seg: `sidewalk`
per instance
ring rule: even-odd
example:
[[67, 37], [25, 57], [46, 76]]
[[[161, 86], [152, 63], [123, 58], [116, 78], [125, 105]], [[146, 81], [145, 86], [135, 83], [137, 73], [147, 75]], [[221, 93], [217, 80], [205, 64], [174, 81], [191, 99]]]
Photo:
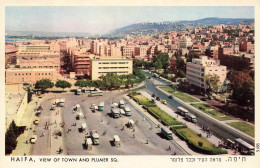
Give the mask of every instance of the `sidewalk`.
[[[124, 98], [135, 107], [139, 110], [138, 111], [142, 112], [146, 119], [148, 119], [153, 122], [156, 127], [157, 127], [159, 123], [161, 126], [161, 123], [151, 115], [144, 109], [143, 109], [141, 105], [137, 104], [134, 100], [125, 95]], [[203, 155], [201, 154], [196, 152], [190, 149], [185, 141], [183, 141], [180, 139], [174, 134], [173, 135], [173, 140], [183, 149], [189, 154], [192, 155]]]
[[[34, 111], [36, 108], [36, 102], [38, 102], [37, 105], [39, 105], [41, 101], [36, 97], [38, 96], [34, 96], [33, 95], [32, 100], [27, 106], [24, 112], [21, 120], [19, 124], [19, 125], [23, 125], [27, 127], [25, 128], [28, 128], [27, 132], [26, 129], [23, 134], [20, 135], [17, 139], [17, 145], [15, 151], [14, 149], [11, 155], [30, 155], [31, 151], [31, 145], [29, 141], [33, 134], [34, 134], [33, 132], [35, 128], [35, 126], [33, 123], [33, 117], [31, 117], [35, 114]], [[29, 143], [27, 144], [26, 145], [26, 140]]]

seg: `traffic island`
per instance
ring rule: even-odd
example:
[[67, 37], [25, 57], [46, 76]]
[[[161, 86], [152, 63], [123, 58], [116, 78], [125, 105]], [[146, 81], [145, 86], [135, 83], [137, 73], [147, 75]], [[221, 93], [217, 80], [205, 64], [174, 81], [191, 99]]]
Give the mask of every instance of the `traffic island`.
[[219, 148], [217, 147], [213, 144], [190, 129], [188, 128], [177, 128], [171, 127], [171, 129], [178, 137], [187, 142], [188, 145], [197, 152], [203, 153], [205, 154], [216, 155], [223, 154], [227, 154], [227, 151]]

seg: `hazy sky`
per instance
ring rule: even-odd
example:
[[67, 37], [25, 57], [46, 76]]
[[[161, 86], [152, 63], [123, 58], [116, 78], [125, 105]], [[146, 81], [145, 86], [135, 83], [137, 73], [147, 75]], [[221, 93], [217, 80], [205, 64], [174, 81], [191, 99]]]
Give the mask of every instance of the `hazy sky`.
[[110, 7], [76, 7], [78, 6], [70, 7], [35, 7], [32, 6], [28, 7], [6, 7], [5, 11], [6, 13], [6, 31], [40, 31], [63, 32], [78, 32], [101, 33], [106, 33], [114, 29], [129, 25], [134, 23], [147, 22], [173, 21], [182, 20], [194, 20], [209, 17], [234, 18], [254, 18], [254, 7], [181, 7]]

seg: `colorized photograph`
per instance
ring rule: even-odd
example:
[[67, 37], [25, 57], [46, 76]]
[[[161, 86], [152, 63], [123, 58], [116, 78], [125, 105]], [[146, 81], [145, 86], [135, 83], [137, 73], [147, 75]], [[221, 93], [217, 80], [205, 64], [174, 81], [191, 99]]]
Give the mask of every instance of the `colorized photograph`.
[[5, 156], [92, 155], [155, 155], [204, 156], [211, 155], [226, 156], [255, 155], [255, 6], [5, 6]]

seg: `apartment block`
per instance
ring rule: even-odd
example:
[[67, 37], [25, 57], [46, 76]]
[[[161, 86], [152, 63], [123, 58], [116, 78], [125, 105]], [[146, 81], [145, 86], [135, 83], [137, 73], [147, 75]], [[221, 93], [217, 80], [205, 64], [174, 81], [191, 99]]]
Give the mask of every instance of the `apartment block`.
[[214, 75], [212, 74], [214, 74], [218, 75], [220, 80], [220, 84], [224, 84], [223, 83], [226, 78], [227, 71], [226, 66], [224, 66], [220, 65], [220, 61], [216, 59], [211, 59], [206, 56], [200, 56], [200, 58], [198, 58], [192, 59], [192, 62], [187, 62], [186, 70], [187, 76], [186, 74], [187, 80], [188, 82], [201, 88], [206, 88], [204, 80], [204, 76], [208, 74]]

